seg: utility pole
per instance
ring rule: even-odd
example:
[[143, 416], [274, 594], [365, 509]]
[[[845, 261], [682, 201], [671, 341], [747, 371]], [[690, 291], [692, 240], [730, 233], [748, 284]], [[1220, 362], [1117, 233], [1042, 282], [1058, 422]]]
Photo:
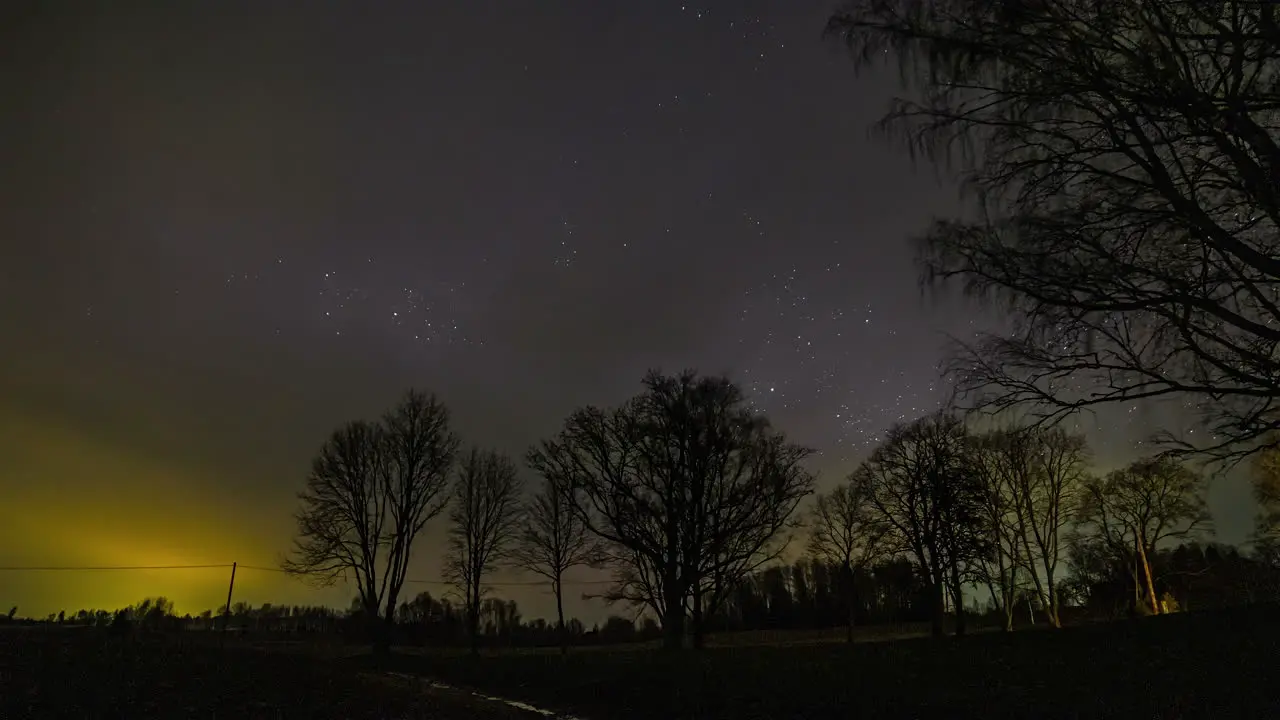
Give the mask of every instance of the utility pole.
[[231, 618], [231, 603], [237, 565], [237, 562], [233, 562], [224, 615], [224, 625], [221, 637], [222, 645], [225, 646], [225, 641]]

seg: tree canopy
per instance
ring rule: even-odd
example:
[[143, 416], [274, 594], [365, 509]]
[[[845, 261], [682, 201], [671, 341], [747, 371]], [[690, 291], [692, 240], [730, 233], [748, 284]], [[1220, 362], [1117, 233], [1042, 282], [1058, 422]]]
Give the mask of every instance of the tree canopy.
[[1016, 321], [1010, 333], [994, 333], [957, 347], [952, 371], [978, 408], [996, 409], [1025, 404], [1048, 420], [1090, 406], [1178, 395], [1197, 411], [1207, 431], [1197, 443], [1166, 436], [1174, 448], [1228, 460], [1277, 441], [1280, 368], [1275, 349], [1280, 341], [1280, 32], [1274, 3], [1234, 0], [1214, 2], [1103, 2], [1096, 0], [853, 0], [831, 19], [828, 31], [847, 45], [862, 69], [896, 58], [913, 96], [896, 102], [880, 127], [900, 133], [912, 152], [954, 172], [972, 192], [973, 203], [964, 217], [938, 220], [922, 238], [920, 257], [926, 281], [951, 281], [1012, 311]]

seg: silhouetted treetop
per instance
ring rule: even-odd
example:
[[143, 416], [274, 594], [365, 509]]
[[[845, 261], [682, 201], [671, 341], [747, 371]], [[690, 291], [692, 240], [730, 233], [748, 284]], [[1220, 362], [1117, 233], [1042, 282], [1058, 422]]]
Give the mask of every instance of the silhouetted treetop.
[[1208, 429], [1203, 446], [1175, 445], [1229, 459], [1269, 441], [1279, 424], [1280, 370], [1274, 350], [1280, 339], [1280, 150], [1276, 120], [1280, 109], [1280, 39], [1274, 2], [1104, 2], [1100, 0], [854, 0], [831, 20], [828, 31], [848, 45], [863, 69], [896, 57], [915, 95], [896, 102], [881, 126], [903, 132], [909, 149], [956, 171], [973, 192], [974, 204], [964, 219], [938, 220], [921, 240], [920, 257], [926, 281], [957, 281], [969, 291], [1013, 310], [1014, 329], [957, 347], [951, 371], [978, 406], [995, 409], [1026, 404], [1048, 419], [1093, 405], [1189, 393]]
[[459, 440], [450, 428], [448, 410], [435, 396], [410, 389], [379, 423], [350, 421], [330, 436], [314, 461], [304, 489], [298, 496], [301, 506], [296, 514], [297, 530], [292, 555], [282, 564], [285, 571], [320, 585], [331, 585], [340, 579], [354, 579], [365, 616], [377, 633], [379, 650], [385, 650], [415, 540], [427, 522], [443, 510]]
[[564, 489], [583, 524], [607, 544], [607, 555], [619, 582], [609, 598], [652, 608], [662, 621], [668, 647], [681, 646], [687, 604], [694, 619], [695, 645], [699, 640], [699, 618], [714, 611], [738, 579], [779, 551], [797, 505], [812, 490], [813, 478], [800, 464], [811, 451], [791, 443], [750, 408], [740, 388], [725, 378], [700, 376], [690, 370], [672, 377], [651, 371], [644, 379], [644, 391], [612, 410], [589, 407], [574, 412], [556, 437], [529, 451], [529, 465]]

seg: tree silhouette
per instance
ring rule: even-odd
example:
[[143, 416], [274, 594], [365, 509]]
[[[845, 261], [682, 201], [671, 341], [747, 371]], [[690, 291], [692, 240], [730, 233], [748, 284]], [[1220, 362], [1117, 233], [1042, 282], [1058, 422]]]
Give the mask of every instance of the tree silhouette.
[[974, 448], [976, 463], [984, 488], [984, 516], [991, 539], [991, 553], [984, 562], [984, 575], [991, 585], [999, 586], [992, 574], [992, 570], [1004, 580], [999, 598], [1006, 617], [1006, 629], [1012, 626], [1013, 601], [1022, 587], [1019, 578], [1026, 577], [1035, 590], [1047, 619], [1055, 627], [1061, 627], [1058, 590], [1064, 530], [1071, 525], [1089, 460], [1088, 448], [1082, 436], [1069, 434], [1060, 429], [1032, 426], [1007, 428], [975, 438]]
[[886, 439], [854, 473], [853, 482], [890, 529], [897, 548], [909, 554], [930, 586], [932, 597], [932, 634], [942, 635], [948, 593], [956, 606], [956, 634], [965, 632], [962, 587], [967, 563], [986, 552], [981, 515], [981, 486], [969, 452], [969, 439], [964, 423], [952, 416], [940, 413], [905, 424], [895, 425], [887, 432]]
[[993, 431], [974, 437], [971, 449], [973, 465], [981, 484], [980, 518], [989, 539], [991, 552], [976, 563], [977, 577], [987, 588], [1003, 614], [1005, 631], [1012, 630], [1017, 601], [1025, 585], [1025, 579], [1032, 569], [1024, 552], [1025, 536], [1025, 515], [1018, 499], [1018, 487], [1022, 484], [1020, 476], [1031, 472], [1032, 452], [1024, 434], [1015, 429]]
[[1085, 483], [1078, 515], [1078, 529], [1086, 540], [1093, 538], [1128, 568], [1132, 579], [1136, 606], [1145, 607], [1153, 614], [1161, 614], [1162, 608], [1156, 588], [1151, 559], [1163, 541], [1186, 538], [1208, 525], [1209, 517], [1205, 502], [1205, 479], [1167, 455], [1133, 462], [1127, 467]]
[[451, 470], [459, 442], [450, 428], [448, 411], [435, 397], [411, 389], [380, 423], [349, 422], [330, 437], [315, 460], [304, 491], [298, 496], [303, 508], [296, 514], [297, 530], [292, 556], [282, 564], [284, 570], [324, 587], [342, 578], [355, 578], [360, 606], [378, 653], [389, 649], [397, 601], [407, 573], [412, 545], [424, 526], [444, 508]]
[[515, 466], [510, 459], [498, 453], [473, 448], [460, 465], [450, 508], [449, 551], [445, 565], [445, 576], [463, 592], [472, 652], [477, 652], [484, 587], [483, 579], [503, 558], [518, 534], [520, 518], [520, 486]]
[[1084, 436], [1066, 433], [1062, 428], [1027, 428], [1021, 432], [1031, 449], [1029, 460], [1030, 471], [1014, 475], [1014, 488], [1018, 506], [1019, 528], [1027, 560], [1038, 564], [1030, 573], [1047, 616], [1054, 627], [1061, 627], [1058, 584], [1065, 530], [1071, 525], [1083, 486], [1088, 478], [1089, 451]]
[[887, 538], [889, 527], [883, 517], [872, 507], [866, 494], [867, 486], [847, 481], [828, 493], [818, 495], [810, 520], [809, 552], [820, 561], [836, 565], [840, 569], [842, 587], [848, 612], [846, 642], [853, 642], [853, 630], [855, 623], [855, 579], [858, 574], [884, 557], [888, 548]]
[[1267, 561], [1280, 566], [1280, 450], [1270, 449], [1256, 456], [1251, 477], [1253, 494], [1259, 508], [1252, 539], [1256, 552]]
[[1240, 0], [1216, 2], [989, 2], [985, 0], [853, 0], [829, 21], [829, 33], [847, 44], [862, 69], [894, 56], [919, 99], [897, 101], [880, 127], [902, 132], [910, 150], [959, 173], [973, 191], [974, 207], [965, 220], [938, 220], [922, 240], [921, 258], [926, 278], [938, 283], [954, 279], [975, 295], [998, 301], [1015, 314], [1013, 332], [987, 335], [974, 344], [959, 346], [951, 369], [979, 407], [1001, 408], [1025, 404], [1043, 418], [1060, 417], [1082, 407], [1180, 394], [1197, 396], [1210, 441], [1198, 446], [1174, 443], [1224, 460], [1273, 442], [1280, 423], [1280, 361], [1272, 350], [1280, 339], [1280, 151], [1274, 121], [1280, 65], [1280, 30], [1275, 3]]
[[703, 377], [689, 370], [674, 377], [651, 371], [644, 379], [645, 391], [615, 409], [584, 408], [571, 414], [558, 436], [529, 451], [529, 465], [570, 492], [573, 508], [588, 528], [605, 541], [617, 584], [608, 598], [650, 608], [661, 619], [666, 649], [683, 647], [686, 613], [691, 614], [694, 646], [701, 644], [704, 618], [712, 615], [741, 578], [777, 553], [798, 502], [812, 490], [813, 478], [799, 464], [811, 451], [788, 442], [748, 407], [742, 390], [725, 378]]
[[18, 609], [17, 606], [12, 606], [7, 614], [7, 617], [11, 622], [15, 617]]
[[563, 575], [572, 567], [597, 563], [601, 557], [601, 549], [595, 536], [588, 531], [580, 516], [573, 511], [570, 495], [551, 478], [545, 478], [541, 490], [527, 502], [522, 524], [510, 553], [514, 565], [545, 578], [551, 583], [556, 602], [557, 626], [562, 654], [567, 651], [567, 638], [563, 608]]

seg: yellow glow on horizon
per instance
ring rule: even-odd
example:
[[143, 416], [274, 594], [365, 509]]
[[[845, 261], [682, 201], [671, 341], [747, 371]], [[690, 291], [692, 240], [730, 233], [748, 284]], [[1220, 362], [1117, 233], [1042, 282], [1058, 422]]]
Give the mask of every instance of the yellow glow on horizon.
[[[226, 498], [216, 477], [129, 454], [82, 432], [0, 410], [0, 436], [14, 440], [15, 455], [6, 460], [4, 502], [0, 503], [0, 566], [130, 566], [240, 564], [275, 567], [280, 551], [287, 547], [289, 524], [275, 520], [288, 518], [291, 507], [264, 507], [254, 498]], [[225, 603], [230, 567], [168, 570], [0, 571], [0, 613], [17, 604], [20, 615], [38, 617], [64, 610], [70, 614], [81, 608], [113, 609], [135, 603], [148, 596], [168, 596], [179, 614], [216, 608]], [[237, 573], [234, 602], [347, 605], [351, 596], [345, 589], [317, 591], [279, 573], [245, 569]]]

